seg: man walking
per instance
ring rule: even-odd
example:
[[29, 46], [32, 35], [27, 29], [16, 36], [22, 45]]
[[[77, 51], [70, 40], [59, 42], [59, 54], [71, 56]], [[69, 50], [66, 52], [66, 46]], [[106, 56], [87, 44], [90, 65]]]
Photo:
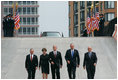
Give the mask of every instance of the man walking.
[[70, 79], [75, 79], [76, 75], [76, 67], [79, 67], [80, 63], [80, 59], [79, 55], [78, 50], [74, 49], [74, 44], [71, 43], [70, 46], [71, 49], [67, 50], [66, 53], [65, 58], [67, 63], [68, 73]]
[[60, 67], [61, 69], [63, 64], [62, 63], [62, 57], [60, 52], [58, 51], [57, 50], [57, 46], [54, 45], [53, 48], [53, 52], [52, 50], [49, 54], [51, 66], [52, 78], [53, 79], [55, 79], [55, 72], [56, 74], [57, 79], [60, 79]]
[[35, 79], [35, 73], [38, 66], [38, 59], [36, 55], [35, 56], [34, 51], [32, 47], [30, 50], [30, 55], [29, 53], [26, 57], [25, 63], [25, 67], [28, 73], [28, 79]]
[[92, 48], [90, 47], [88, 47], [88, 51], [89, 52], [85, 53], [84, 57], [83, 68], [85, 69], [86, 66], [87, 74], [88, 79], [94, 79], [95, 71], [95, 69], [97, 61], [97, 57], [95, 52], [92, 52]]

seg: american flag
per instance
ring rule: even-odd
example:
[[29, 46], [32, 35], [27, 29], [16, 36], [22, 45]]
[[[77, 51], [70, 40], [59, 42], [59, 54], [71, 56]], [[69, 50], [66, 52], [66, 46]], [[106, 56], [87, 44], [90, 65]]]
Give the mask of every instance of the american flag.
[[15, 16], [15, 28], [17, 31], [20, 27], [20, 16], [18, 12], [18, 11], [17, 9]]
[[97, 30], [95, 29], [99, 30], [99, 12], [96, 12], [95, 14], [95, 18], [93, 15], [92, 24], [92, 31]]
[[96, 12], [95, 17], [96, 15], [96, 29], [99, 30], [99, 12]]
[[87, 19], [87, 34], [90, 34], [91, 24], [91, 20], [89, 16]]

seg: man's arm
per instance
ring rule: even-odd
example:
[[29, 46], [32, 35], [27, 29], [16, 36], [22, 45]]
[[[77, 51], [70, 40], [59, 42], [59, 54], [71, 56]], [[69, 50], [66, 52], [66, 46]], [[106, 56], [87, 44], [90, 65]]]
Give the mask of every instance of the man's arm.
[[49, 55], [49, 60], [51, 64], [55, 64], [54, 63], [52, 59], [52, 52], [50, 52]]
[[68, 61], [68, 56], [67, 53], [68, 55], [68, 51], [67, 49], [65, 56], [65, 60]]
[[27, 61], [28, 63], [27, 59], [27, 55], [26, 57], [25, 64], [25, 68], [27, 68]]
[[49, 56], [49, 62], [51, 63], [52, 62], [51, 53], [50, 51]]
[[78, 66], [80, 65], [80, 61], [79, 52], [77, 50], [77, 60], [78, 64], [77, 62]]
[[62, 66], [63, 65], [62, 61], [62, 57], [60, 52], [60, 65]]
[[66, 52], [65, 59], [68, 65], [69, 64], [70, 64], [69, 58], [68, 54], [70, 53], [68, 51], [70, 50], [67, 50]]
[[97, 62], [97, 58], [96, 53], [94, 53], [95, 59], [94, 66], [96, 66]]
[[38, 59], [36, 55], [36, 65], [35, 63], [36, 67], [38, 67]]
[[39, 66], [40, 68], [41, 65], [41, 57], [40, 55]]
[[83, 67], [85, 68], [86, 60], [86, 56], [84, 55]]

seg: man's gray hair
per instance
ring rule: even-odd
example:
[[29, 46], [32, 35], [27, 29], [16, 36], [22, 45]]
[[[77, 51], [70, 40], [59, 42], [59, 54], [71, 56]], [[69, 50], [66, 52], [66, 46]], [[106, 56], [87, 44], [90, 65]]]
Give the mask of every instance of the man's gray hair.
[[34, 49], [32, 48], [30, 48], [30, 51]]

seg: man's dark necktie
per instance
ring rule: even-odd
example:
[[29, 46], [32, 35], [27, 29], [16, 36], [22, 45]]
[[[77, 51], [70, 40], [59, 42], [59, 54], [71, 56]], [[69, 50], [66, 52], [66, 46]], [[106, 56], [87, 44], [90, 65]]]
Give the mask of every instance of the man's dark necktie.
[[32, 61], [32, 54], [31, 56], [31, 63]]
[[54, 54], [54, 55], [56, 59], [56, 55], [57, 55], [55, 51]]

